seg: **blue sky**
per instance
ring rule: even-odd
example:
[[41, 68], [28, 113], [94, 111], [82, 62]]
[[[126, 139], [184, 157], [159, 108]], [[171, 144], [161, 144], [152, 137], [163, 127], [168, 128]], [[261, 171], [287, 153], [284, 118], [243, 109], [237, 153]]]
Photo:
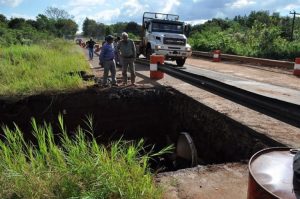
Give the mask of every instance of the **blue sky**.
[[66, 10], [67, 11], [74, 16], [75, 21], [81, 26], [83, 20], [87, 17], [106, 24], [110, 24], [118, 22], [135, 21], [140, 24], [142, 19], [141, 17], [144, 11], [158, 12], [179, 14], [181, 19], [194, 24], [203, 22], [216, 17], [223, 18], [227, 17], [232, 18], [237, 15], [244, 15], [253, 10], [268, 10], [271, 12], [279, 12], [283, 16], [288, 16], [290, 11], [295, 10], [300, 13], [300, 0], [265, 0], [261, 1], [257, 0], [184, 0], [0, 0], [0, 13], [6, 15], [8, 18], [12, 17], [35, 18], [38, 14], [43, 13], [47, 7], [51, 6]]

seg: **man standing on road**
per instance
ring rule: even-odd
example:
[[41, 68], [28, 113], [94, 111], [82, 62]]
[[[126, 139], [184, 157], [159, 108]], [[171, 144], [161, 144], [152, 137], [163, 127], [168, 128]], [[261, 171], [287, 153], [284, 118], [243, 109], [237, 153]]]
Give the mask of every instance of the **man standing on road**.
[[93, 53], [94, 45], [97, 43], [94, 41], [93, 40], [91, 37], [90, 40], [86, 42], [87, 47], [89, 51], [89, 59], [92, 60], [93, 59], [93, 55], [94, 51]]
[[123, 81], [123, 85], [126, 85], [127, 83], [127, 71], [128, 65], [131, 75], [131, 84], [134, 85], [135, 85], [135, 78], [136, 76], [135, 71], [135, 67], [134, 62], [136, 58], [136, 48], [134, 42], [130, 39], [128, 39], [128, 34], [125, 32], [123, 32], [122, 35], [122, 40], [119, 42], [118, 49], [120, 52], [120, 56], [121, 60], [120, 61], [122, 65], [122, 71]]
[[100, 62], [99, 62], [104, 68], [103, 83], [102, 81], [103, 86], [107, 86], [107, 82], [109, 70], [111, 73], [112, 82], [112, 86], [117, 86], [116, 79], [116, 66], [114, 58], [115, 54], [115, 50], [112, 43], [113, 43], [113, 37], [110, 35], [109, 34], [106, 38], [106, 42], [102, 48], [101, 51], [99, 58]]

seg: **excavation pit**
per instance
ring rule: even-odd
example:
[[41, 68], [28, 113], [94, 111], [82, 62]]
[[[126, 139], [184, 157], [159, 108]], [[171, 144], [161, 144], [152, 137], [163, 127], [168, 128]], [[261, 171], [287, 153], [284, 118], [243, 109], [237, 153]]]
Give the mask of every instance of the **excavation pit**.
[[[249, 159], [255, 152], [268, 146], [280, 146], [280, 144], [264, 136], [226, 116], [169, 87], [147, 87], [149, 88], [129, 87], [125, 88], [117, 87], [105, 89], [93, 88], [68, 93], [30, 96], [21, 100], [14, 101], [6, 99], [0, 101], [0, 119], [1, 123], [12, 127], [14, 123], [18, 125], [25, 134], [26, 138], [32, 140], [30, 120], [33, 116], [40, 124], [44, 121], [51, 123], [55, 131], [58, 130], [58, 115], [62, 114], [67, 128], [69, 132], [74, 132], [79, 124], [83, 128], [87, 127], [85, 121], [88, 115], [93, 116], [94, 129], [95, 135], [99, 141], [105, 143], [122, 138], [126, 140], [137, 140], [144, 138], [149, 145], [155, 144], [157, 150], [172, 144], [176, 147], [180, 135], [185, 131], [192, 138], [197, 156], [197, 163], [202, 165], [228, 162], [236, 162]], [[167, 170], [173, 170], [188, 167], [196, 163], [191, 164], [190, 160], [186, 160], [183, 164], [179, 163], [180, 158], [173, 154], [165, 158], [163, 165]], [[156, 167], [162, 164], [158, 163]]]

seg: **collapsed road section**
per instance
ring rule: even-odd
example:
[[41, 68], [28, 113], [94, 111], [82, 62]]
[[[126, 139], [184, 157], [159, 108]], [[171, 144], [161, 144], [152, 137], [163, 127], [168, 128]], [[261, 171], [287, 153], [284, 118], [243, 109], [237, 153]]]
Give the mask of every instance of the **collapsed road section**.
[[[150, 144], [154, 144], [159, 148], [172, 144], [176, 147], [179, 138], [185, 131], [191, 137], [196, 151], [191, 151], [191, 153], [197, 152], [197, 162], [186, 164], [191, 159], [187, 159], [184, 165], [187, 167], [199, 164], [207, 164], [238, 161], [250, 158], [253, 153], [267, 146], [281, 146], [281, 144], [257, 133], [246, 126], [244, 126], [222, 114], [169, 87], [152, 87], [150, 88], [119, 88], [105, 89], [101, 90], [96, 88], [68, 93], [52, 95], [41, 95], [33, 96], [14, 102], [7, 100], [1, 100], [0, 105], [0, 119], [3, 124], [11, 126], [15, 123], [26, 133], [26, 139], [34, 139], [31, 133], [30, 121], [33, 116], [39, 123], [44, 121], [49, 122], [56, 128], [58, 114], [63, 114], [66, 126], [71, 132], [75, 130], [78, 125], [85, 126], [84, 119], [89, 115], [93, 115], [94, 125], [94, 131], [100, 142], [104, 143], [121, 138], [128, 140], [136, 140], [143, 138]], [[174, 157], [175, 150], [170, 161], [174, 164], [166, 169], [176, 169], [176, 160], [181, 159], [186, 157]]]

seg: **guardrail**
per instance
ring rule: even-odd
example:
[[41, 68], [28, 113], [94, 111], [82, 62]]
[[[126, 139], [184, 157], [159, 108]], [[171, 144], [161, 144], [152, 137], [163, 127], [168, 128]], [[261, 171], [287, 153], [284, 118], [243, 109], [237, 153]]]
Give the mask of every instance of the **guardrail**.
[[[229, 60], [238, 61], [244, 63], [249, 63], [258, 65], [263, 67], [264, 66], [276, 67], [281, 68], [292, 70], [293, 70], [294, 66], [294, 62], [286, 61], [275, 60], [269, 59], [258, 58], [242, 56], [226, 54], [221, 54], [221, 59], [225, 60]], [[197, 51], [193, 51], [192, 56], [199, 57], [204, 57], [211, 58], [213, 57], [213, 53], [211, 52]]]
[[[283, 101], [278, 99], [272, 98], [248, 91], [234, 86], [228, 85], [222, 82], [200, 75], [188, 72], [179, 68], [174, 67], [174, 65], [168, 64], [167, 63], [158, 66], [159, 70], [184, 81], [192, 84], [199, 87], [235, 102], [277, 119], [297, 127], [300, 128], [300, 105], [295, 104]], [[136, 63], [149, 66], [149, 61], [141, 59], [137, 59]]]

